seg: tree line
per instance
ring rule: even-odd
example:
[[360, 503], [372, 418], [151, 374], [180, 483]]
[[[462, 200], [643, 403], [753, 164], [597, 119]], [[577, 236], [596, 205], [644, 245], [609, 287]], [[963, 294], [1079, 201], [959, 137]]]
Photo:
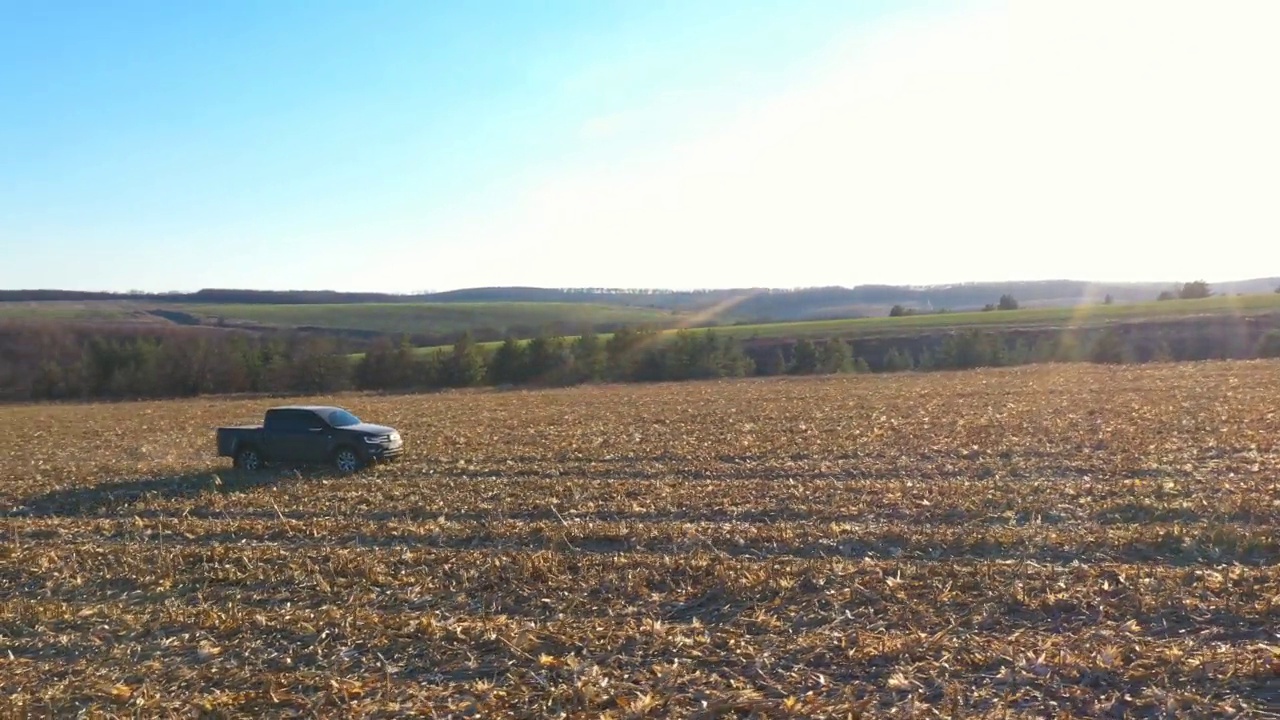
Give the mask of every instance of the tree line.
[[710, 331], [681, 331], [668, 339], [652, 328], [625, 328], [605, 338], [590, 331], [573, 339], [543, 335], [524, 342], [510, 337], [497, 347], [488, 350], [466, 335], [450, 348], [421, 353], [404, 341], [396, 342], [384, 339], [368, 350], [354, 368], [356, 387], [369, 390], [527, 385], [551, 386], [596, 382], [634, 382], [742, 377], [756, 373], [756, 366], [738, 341]]
[[758, 376], [949, 370], [1049, 362], [1131, 363], [1222, 358], [1280, 357], [1280, 328], [1230, 318], [1137, 323], [1128, 326], [1067, 330], [966, 330], [890, 338], [766, 340], [741, 341], [714, 330], [681, 331], [669, 336], [649, 328], [624, 328], [608, 337], [589, 332], [574, 338], [543, 335], [524, 342], [509, 338], [494, 349], [485, 347], [466, 334], [449, 348], [423, 352], [406, 339], [377, 339], [357, 361], [351, 358], [352, 347], [322, 335], [267, 335], [203, 328], [76, 327], [69, 324], [0, 324], [0, 401], [160, 398], [242, 393], [319, 394], [353, 389], [403, 391], [490, 386], [559, 386], [595, 382], [654, 382]]
[[1198, 280], [1183, 284], [1179, 287], [1161, 292], [1157, 298], [1158, 301], [1165, 301], [1177, 299], [1187, 300], [1194, 299], [1204, 299], [1212, 296], [1213, 292], [1208, 284], [1202, 280]]
[[160, 398], [259, 392], [311, 393], [351, 388], [351, 347], [334, 338], [303, 333], [263, 335], [246, 332], [196, 328], [125, 326], [112, 327], [51, 323], [0, 323], [0, 400], [11, 401], [117, 398]]

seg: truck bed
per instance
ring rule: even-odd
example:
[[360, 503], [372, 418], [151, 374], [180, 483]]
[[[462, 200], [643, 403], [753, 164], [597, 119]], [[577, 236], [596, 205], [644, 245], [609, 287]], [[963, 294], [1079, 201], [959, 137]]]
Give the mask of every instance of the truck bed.
[[242, 425], [238, 426], [223, 426], [216, 429], [216, 441], [218, 456], [232, 456], [236, 450], [238, 439], [242, 439], [246, 436], [252, 436], [262, 432], [263, 425]]

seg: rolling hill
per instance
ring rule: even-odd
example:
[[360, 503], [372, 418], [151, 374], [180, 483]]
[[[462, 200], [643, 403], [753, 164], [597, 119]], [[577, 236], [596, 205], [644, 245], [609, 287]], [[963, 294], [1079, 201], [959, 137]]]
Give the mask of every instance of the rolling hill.
[[[1182, 320], [1200, 317], [1255, 317], [1280, 315], [1280, 292], [1238, 296], [1216, 296], [1204, 299], [1105, 305], [1101, 304], [1083, 305], [1070, 308], [1052, 307], [1028, 308], [1009, 311], [981, 311], [936, 313], [899, 317], [875, 317], [732, 325], [714, 328], [721, 336], [747, 341], [757, 341], [840, 338], [846, 340], [877, 337], [904, 336], [976, 328], [1003, 330], [1094, 327], [1117, 322]], [[424, 352], [447, 349], [448, 345], [420, 348]], [[481, 346], [493, 350], [500, 342], [483, 342]], [[673, 336], [681, 328], [671, 328], [664, 331], [665, 336]], [[688, 327], [692, 331], [706, 328]]]
[[651, 324], [664, 327], [675, 325], [682, 317], [674, 312], [648, 308], [591, 304], [519, 302], [475, 302], [471, 303], [362, 303], [327, 305], [209, 304], [173, 306], [178, 310], [208, 322], [231, 324], [249, 323], [285, 327], [303, 327], [339, 330], [358, 330], [389, 334], [451, 334], [469, 331], [477, 334], [532, 335], [546, 328], [579, 333], [585, 327], [601, 328], [637, 324]]
[[[83, 324], [148, 323], [270, 331], [302, 330], [332, 334], [360, 342], [381, 335], [406, 335], [421, 347], [448, 344], [467, 331], [480, 341], [494, 341], [506, 336], [529, 337], [542, 332], [572, 336], [588, 328], [603, 334], [625, 325], [648, 325], [660, 328], [724, 326], [737, 337], [765, 337], [779, 334], [862, 333], [969, 324], [1050, 323], [1072, 319], [1179, 313], [1181, 304], [1150, 302], [1174, 283], [1091, 283], [1064, 281], [980, 283], [925, 287], [872, 285], [784, 290], [747, 288], [694, 291], [529, 288], [480, 288], [414, 295], [312, 291], [203, 290], [193, 293], [121, 294], [47, 290], [0, 290], [0, 321], [75, 322]], [[1194, 305], [1195, 312], [1228, 312], [1237, 307], [1271, 306], [1280, 278], [1259, 279], [1211, 284], [1216, 297]], [[972, 313], [1008, 293], [1025, 309], [1012, 313]], [[885, 317], [894, 304], [923, 313], [902, 319]], [[1106, 295], [1112, 296], [1115, 305], [1101, 305]], [[1240, 293], [1252, 298], [1238, 302], [1232, 299]]]
[[[983, 282], [924, 287], [879, 285], [787, 289], [765, 288], [738, 288], [686, 291], [646, 289], [487, 287], [408, 295], [322, 291], [276, 291], [207, 289], [192, 293], [120, 294], [49, 290], [0, 290], [0, 307], [11, 302], [61, 301], [88, 302], [123, 301], [162, 306], [198, 304], [265, 305], [440, 304], [510, 303], [523, 304], [578, 304], [635, 307], [681, 313], [696, 313], [723, 323], [822, 319], [885, 314], [895, 304], [923, 310], [948, 309], [954, 311], [978, 309], [1009, 293], [1025, 307], [1070, 306], [1098, 301], [1110, 294], [1119, 304], [1149, 301], [1177, 283], [1092, 283], [1068, 280], [1016, 282]], [[1210, 283], [1216, 293], [1229, 295], [1268, 293], [1280, 286], [1280, 276], [1247, 280]]]

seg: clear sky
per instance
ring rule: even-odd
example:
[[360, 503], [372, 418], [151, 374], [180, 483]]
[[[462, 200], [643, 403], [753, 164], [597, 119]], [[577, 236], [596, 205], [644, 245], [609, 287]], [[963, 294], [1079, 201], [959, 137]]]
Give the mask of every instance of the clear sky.
[[223, 0], [216, 2], [0, 0], [0, 287], [162, 291], [220, 287], [410, 291], [489, 285], [666, 287], [793, 286], [1054, 278], [1105, 280], [1223, 280], [1280, 274], [1280, 3], [1268, 0], [1215, 3], [1143, 0], [599, 0], [441, 1]]

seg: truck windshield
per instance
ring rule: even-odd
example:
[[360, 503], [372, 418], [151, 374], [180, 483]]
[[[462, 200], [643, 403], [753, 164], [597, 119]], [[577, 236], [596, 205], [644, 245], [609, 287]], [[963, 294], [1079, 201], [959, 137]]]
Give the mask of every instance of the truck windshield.
[[336, 427], [347, 427], [361, 424], [361, 420], [352, 414], [344, 410], [334, 410], [328, 415], [327, 419], [331, 426]]

